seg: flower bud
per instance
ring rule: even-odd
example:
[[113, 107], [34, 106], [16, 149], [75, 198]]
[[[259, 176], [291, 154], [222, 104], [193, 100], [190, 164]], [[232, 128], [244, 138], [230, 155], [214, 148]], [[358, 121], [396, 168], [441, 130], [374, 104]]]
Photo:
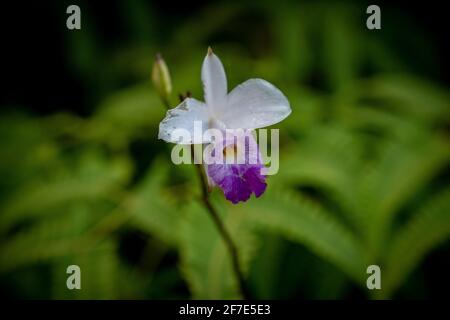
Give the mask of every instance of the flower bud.
[[166, 106], [169, 106], [169, 97], [171, 93], [172, 89], [172, 85], [169, 71], [167, 66], [161, 55], [157, 54], [153, 65], [152, 74], [152, 80], [155, 87], [162, 100]]

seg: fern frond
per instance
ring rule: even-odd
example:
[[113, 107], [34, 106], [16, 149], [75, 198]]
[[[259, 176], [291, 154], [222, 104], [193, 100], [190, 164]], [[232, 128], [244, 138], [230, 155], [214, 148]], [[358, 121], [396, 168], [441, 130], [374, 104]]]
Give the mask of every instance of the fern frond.
[[178, 240], [178, 226], [181, 219], [181, 215], [172, 198], [163, 192], [165, 182], [168, 177], [170, 168], [162, 158], [157, 158], [142, 181], [133, 192], [130, 211], [132, 218], [130, 222], [138, 228], [151, 233], [157, 236], [162, 240], [169, 244], [175, 245]]
[[130, 164], [126, 158], [119, 158], [107, 161], [105, 158], [99, 158], [98, 154], [94, 153], [87, 156], [88, 158], [80, 163], [69, 175], [57, 176], [48, 181], [31, 182], [18, 191], [8, 202], [3, 205], [0, 217], [0, 232], [6, 232], [11, 226], [28, 218], [36, 218], [54, 212], [64, 213], [67, 206], [78, 203], [81, 201], [97, 201], [100, 199], [104, 199], [111, 193], [118, 190], [130, 175]]
[[[54, 299], [114, 299], [118, 298], [118, 282], [119, 284], [118, 273], [119, 263], [115, 244], [111, 241], [106, 241], [96, 246], [85, 252], [72, 254], [58, 259], [52, 263], [52, 294]], [[65, 272], [69, 265], [76, 265], [80, 267], [81, 275], [80, 280], [81, 290], [68, 290], [66, 282], [69, 275]]]
[[253, 223], [257, 224], [263, 230], [275, 232], [293, 241], [301, 243], [319, 256], [327, 260], [338, 267], [357, 283], [361, 284], [365, 271], [365, 264], [364, 249], [360, 246], [360, 242], [351, 232], [326, 210], [316, 203], [301, 197], [286, 190], [268, 192], [259, 199], [252, 201], [244, 208], [235, 208], [239, 211]]
[[[181, 239], [180, 243], [181, 267], [194, 298], [199, 299], [235, 299], [240, 298], [236, 279], [232, 269], [230, 254], [218, 232], [217, 229], [207, 211], [199, 203], [191, 203], [186, 213], [186, 217], [182, 224], [180, 235]], [[238, 248], [238, 253], [240, 256], [241, 267], [244, 272], [247, 268], [256, 245], [255, 240], [250, 231], [246, 226], [243, 217], [235, 212], [223, 212], [222, 216], [233, 239]]]
[[[76, 207], [67, 208], [64, 215], [55, 215], [51, 217], [46, 217], [42, 222], [36, 223], [25, 229], [10, 237], [0, 245], [0, 272], [6, 272], [23, 266], [30, 265], [40, 262], [47, 262], [54, 258], [67, 256], [79, 251], [88, 250], [90, 244], [95, 243], [84, 233], [92, 223], [92, 211], [85, 207], [76, 206]], [[80, 243], [87, 243], [88, 246], [80, 248]]]
[[361, 160], [362, 154], [362, 141], [360, 137], [342, 129], [334, 127], [317, 128], [310, 133], [297, 147], [281, 159], [282, 170], [274, 177], [274, 181], [280, 179], [283, 183], [312, 185], [321, 189], [335, 202], [342, 208], [346, 218], [355, 230], [362, 230], [364, 226], [364, 222], [365, 218], [357, 208], [354, 193], [356, 186], [357, 173], [361, 170], [362, 164]]
[[379, 159], [361, 180], [360, 193], [358, 197], [361, 201], [360, 208], [365, 211], [371, 220], [368, 234], [368, 242], [376, 258], [381, 249], [395, 215], [404, 204], [408, 201], [436, 175], [449, 160], [450, 154], [450, 149], [445, 141], [437, 137], [424, 132], [417, 128], [411, 127], [406, 127], [401, 130], [399, 138], [386, 144]]
[[428, 200], [425, 204], [404, 227], [397, 231], [393, 238], [390, 242], [391, 244], [387, 249], [385, 260], [385, 271], [382, 281], [382, 289], [380, 293], [382, 297], [389, 297], [401, 284], [432, 248], [442, 243], [450, 238], [450, 190], [447, 189]]

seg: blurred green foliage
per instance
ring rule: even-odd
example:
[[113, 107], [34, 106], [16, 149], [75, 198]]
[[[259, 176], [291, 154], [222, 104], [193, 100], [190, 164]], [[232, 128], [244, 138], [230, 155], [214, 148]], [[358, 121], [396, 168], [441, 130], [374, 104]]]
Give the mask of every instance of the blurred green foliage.
[[[450, 191], [448, 183], [450, 106], [448, 90], [429, 80], [415, 76], [386, 45], [364, 27], [364, 11], [357, 6], [318, 3], [275, 6], [266, 0], [257, 5], [219, 4], [207, 7], [167, 34], [167, 39], [162, 40], [164, 31], [151, 29], [152, 10], [141, 1], [131, 1], [123, 9], [123, 18], [135, 39], [107, 53], [99, 47], [92, 17], [83, 15], [83, 31], [67, 37], [68, 63], [92, 90], [87, 94], [102, 100], [90, 115], [84, 118], [66, 111], [39, 117], [19, 111], [2, 115], [0, 121], [0, 190], [0, 280], [3, 294], [21, 298], [123, 298], [240, 298], [228, 254], [212, 222], [199, 201], [200, 185], [192, 166], [176, 166], [170, 162], [170, 146], [157, 139], [158, 124], [166, 112], [149, 81], [154, 54], [161, 50], [170, 69], [176, 93], [191, 90], [195, 98], [201, 98], [200, 66], [209, 44], [223, 60], [231, 88], [249, 77], [264, 78], [278, 86], [290, 100], [293, 111], [290, 117], [275, 127], [280, 128], [281, 157], [279, 174], [268, 178], [268, 189], [262, 197], [237, 205], [227, 203], [218, 189], [211, 195], [238, 245], [245, 272], [254, 298], [344, 298], [348, 297], [391, 298], [404, 286], [415, 281], [413, 275], [430, 252], [439, 245], [447, 245], [450, 234]], [[366, 289], [366, 267], [371, 264], [381, 265], [383, 289], [373, 292]], [[80, 265], [82, 272], [82, 290], [67, 290], [65, 270], [70, 263]], [[123, 79], [134, 79], [118, 90], [114, 89]], [[413, 297], [421, 294], [406, 291], [402, 296]]]

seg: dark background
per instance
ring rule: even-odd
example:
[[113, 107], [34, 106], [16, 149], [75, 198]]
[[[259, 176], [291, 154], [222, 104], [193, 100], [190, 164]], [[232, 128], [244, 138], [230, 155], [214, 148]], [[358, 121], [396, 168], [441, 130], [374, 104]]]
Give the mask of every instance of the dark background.
[[[121, 12], [120, 1], [106, 1], [42, 1], [38, 3], [31, 1], [9, 1], [3, 4], [1, 12], [2, 52], [1, 68], [4, 81], [0, 105], [17, 106], [24, 107], [35, 113], [44, 114], [63, 109], [70, 110], [83, 115], [89, 114], [98, 99], [87, 94], [87, 84], [74, 71], [67, 62], [68, 49], [64, 38], [70, 36], [72, 32], [65, 28], [66, 15], [65, 10], [69, 4], [78, 4], [82, 11], [82, 25], [88, 27], [87, 23], [94, 24], [98, 37], [98, 46], [103, 51], [113, 50], [121, 43], [132, 43], [138, 37], [127, 27]], [[404, 58], [408, 64], [419, 74], [448, 84], [450, 80], [448, 55], [449, 57], [446, 8], [442, 1], [376, 1], [355, 1], [362, 9], [371, 4], [379, 5], [382, 12], [382, 29], [376, 33], [384, 41], [391, 44], [391, 48]], [[163, 30], [151, 38], [155, 45], [166, 46], [168, 37], [181, 24], [207, 5], [220, 1], [150, 1], [147, 7], [155, 10], [149, 22], [152, 30]], [[422, 59], [426, 53], [418, 51], [411, 51], [411, 43], [425, 36], [434, 46], [435, 64], [430, 66], [427, 59]], [[136, 79], [124, 79], [109, 90], [116, 89]], [[277, 5], [282, 6], [290, 1], [279, 1]], [[413, 26], [415, 30], [408, 30], [408, 25]], [[335, 2], [353, 2], [344, 0]], [[398, 22], [406, 20], [407, 24]], [[86, 23], [85, 18], [91, 20]]]

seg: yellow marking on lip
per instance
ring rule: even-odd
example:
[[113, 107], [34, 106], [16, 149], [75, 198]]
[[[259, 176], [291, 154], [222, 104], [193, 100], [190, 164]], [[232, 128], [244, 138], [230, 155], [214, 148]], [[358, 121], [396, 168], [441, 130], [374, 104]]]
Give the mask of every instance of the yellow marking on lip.
[[228, 146], [223, 149], [223, 153], [224, 159], [226, 163], [236, 163], [238, 158], [238, 155], [240, 151], [238, 150], [237, 145], [233, 144]]
[[233, 156], [237, 153], [237, 149], [236, 145], [232, 145], [225, 147], [223, 150], [223, 155], [226, 156]]

